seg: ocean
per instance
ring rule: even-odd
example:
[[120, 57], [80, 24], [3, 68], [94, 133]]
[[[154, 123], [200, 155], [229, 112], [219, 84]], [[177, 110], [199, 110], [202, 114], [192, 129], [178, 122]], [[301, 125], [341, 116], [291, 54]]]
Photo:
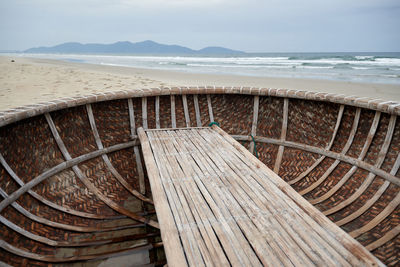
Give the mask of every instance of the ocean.
[[388, 53], [366, 53], [358, 52], [356, 53], [252, 53], [239, 56], [214, 55], [210, 56], [170, 55], [166, 56], [154, 55], [104, 55], [68, 54], [13, 54], [20, 56], [62, 60], [66, 61], [105, 65], [167, 70], [195, 73], [221, 74], [236, 75], [272, 77], [324, 79], [341, 81], [375, 83], [400, 84], [400, 52]]

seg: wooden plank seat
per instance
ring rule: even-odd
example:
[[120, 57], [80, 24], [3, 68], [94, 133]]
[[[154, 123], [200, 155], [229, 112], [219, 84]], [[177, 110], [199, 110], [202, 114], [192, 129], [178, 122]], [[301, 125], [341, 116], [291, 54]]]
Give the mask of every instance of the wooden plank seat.
[[212, 128], [158, 129], [137, 129], [142, 148], [167, 259], [169, 266], [214, 266], [258, 266], [263, 265], [286, 266], [372, 266], [383, 265], [371, 253], [327, 218], [297, 193], [292, 188], [241, 145], [217, 126], [213, 124]]

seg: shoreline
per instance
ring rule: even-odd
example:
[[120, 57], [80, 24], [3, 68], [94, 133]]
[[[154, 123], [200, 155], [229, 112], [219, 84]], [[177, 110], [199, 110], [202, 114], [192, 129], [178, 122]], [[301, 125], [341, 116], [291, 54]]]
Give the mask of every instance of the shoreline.
[[291, 78], [277, 78], [211, 74], [180, 72], [175, 71], [113, 66], [71, 62], [49, 59], [4, 56], [0, 55], [0, 111], [45, 101], [49, 101], [64, 97], [80, 96], [100, 92], [118, 90], [180, 86], [216, 86], [255, 87], [303, 90], [308, 91], [341, 94], [349, 96], [367, 97], [400, 102], [400, 85], [392, 84], [361, 83], [326, 80]]

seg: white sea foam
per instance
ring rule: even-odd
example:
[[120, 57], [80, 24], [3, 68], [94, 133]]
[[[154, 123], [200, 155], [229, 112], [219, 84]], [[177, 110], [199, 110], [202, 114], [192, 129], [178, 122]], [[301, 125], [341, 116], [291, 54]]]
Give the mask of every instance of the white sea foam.
[[333, 66], [296, 66], [296, 68], [312, 69], [332, 69], [335, 67]]
[[354, 67], [354, 66], [350, 68], [357, 70], [363, 70], [372, 69], [374, 68], [364, 67]]
[[136, 67], [141, 68], [160, 69], [181, 71], [197, 73], [220, 73], [238, 75], [265, 76], [276, 77], [293, 77], [350, 80], [370, 82], [387, 82], [400, 84], [400, 54], [390, 57], [387, 55], [353, 55], [349, 54], [343, 55], [300, 54], [291, 55], [279, 54], [280, 55], [268, 54], [264, 56], [245, 56], [235, 57], [213, 56], [185, 56], [181, 55], [177, 56], [129, 55], [102, 55], [68, 54], [42, 54], [38, 55], [30, 54], [24, 54], [20, 56], [38, 57], [52, 59], [58, 59], [68, 61], [74, 61], [112, 66]]

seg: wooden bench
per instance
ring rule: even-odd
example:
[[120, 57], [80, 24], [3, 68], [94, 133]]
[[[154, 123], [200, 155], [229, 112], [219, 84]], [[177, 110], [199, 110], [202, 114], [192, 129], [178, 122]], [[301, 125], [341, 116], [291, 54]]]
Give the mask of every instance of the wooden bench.
[[376, 266], [382, 264], [360, 244], [343, 231], [303, 198], [273, 172], [236, 141], [217, 126], [208, 128], [162, 129], [137, 129], [149, 178], [167, 260], [169, 266], [213, 266], [244, 266], [272, 265], [277, 266], [339, 266]]

